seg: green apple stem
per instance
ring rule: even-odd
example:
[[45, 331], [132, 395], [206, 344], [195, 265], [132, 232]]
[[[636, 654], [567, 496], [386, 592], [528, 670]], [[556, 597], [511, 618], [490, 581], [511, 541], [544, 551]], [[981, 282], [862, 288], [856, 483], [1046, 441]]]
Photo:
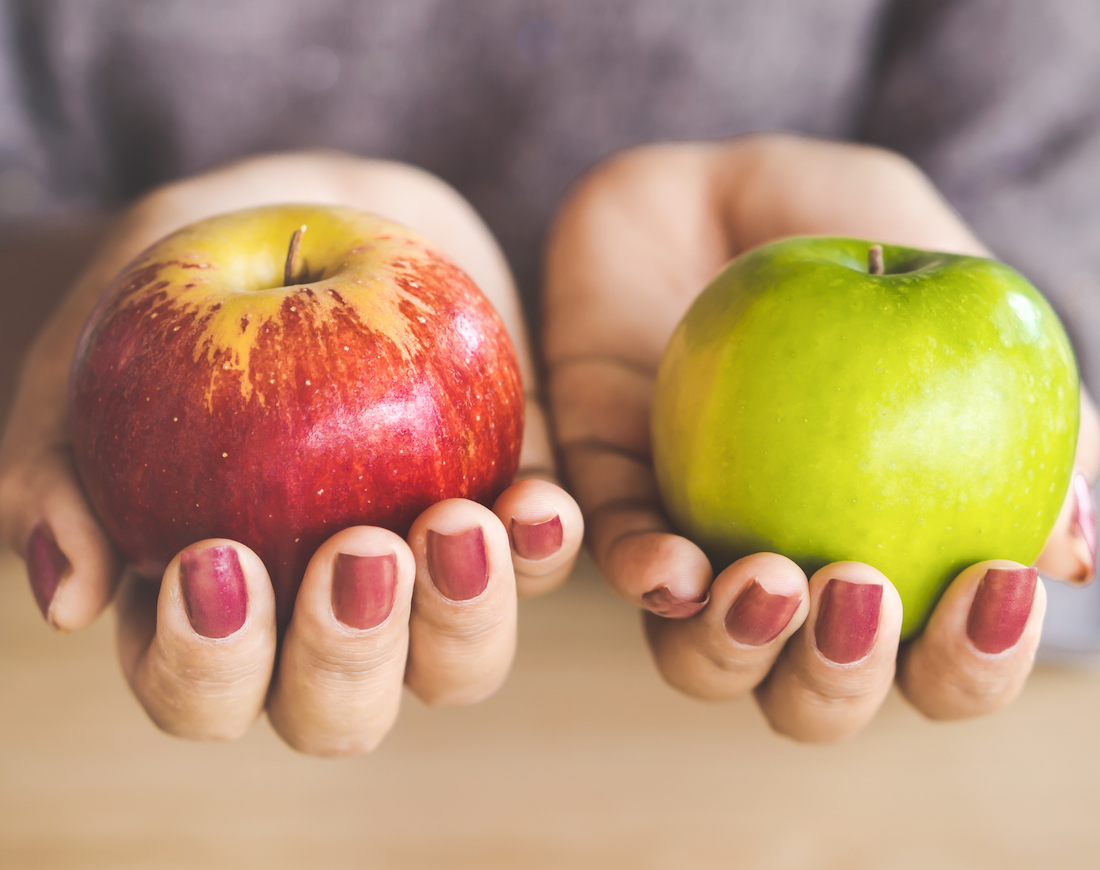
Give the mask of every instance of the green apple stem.
[[882, 275], [884, 272], [884, 265], [883, 250], [881, 245], [875, 244], [870, 247], [868, 255], [868, 272], [872, 275]]
[[292, 286], [303, 282], [305, 278], [305, 263], [300, 250], [302, 238], [307, 226], [303, 225], [294, 231], [290, 239], [284, 270], [284, 286]]

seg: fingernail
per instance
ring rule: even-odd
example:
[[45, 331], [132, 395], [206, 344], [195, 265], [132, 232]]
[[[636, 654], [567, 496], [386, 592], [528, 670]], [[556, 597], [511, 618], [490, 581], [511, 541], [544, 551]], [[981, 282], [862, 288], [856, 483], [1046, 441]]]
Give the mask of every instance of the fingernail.
[[332, 600], [334, 613], [338, 620], [349, 627], [362, 630], [373, 628], [385, 621], [393, 607], [396, 584], [396, 555], [391, 552], [384, 555], [374, 556], [355, 555], [339, 553], [336, 558], [333, 570]]
[[1037, 568], [1002, 569], [992, 568], [987, 570], [979, 583], [968, 616], [966, 631], [971, 642], [979, 651], [989, 654], [998, 654], [1014, 646], [1022, 635], [1032, 608], [1038, 575]]
[[32, 530], [27, 541], [25, 551], [25, 559], [33, 595], [44, 617], [48, 620], [50, 606], [62, 578], [71, 571], [71, 564], [57, 544], [49, 525], [45, 522], [39, 522]]
[[487, 587], [489, 578], [488, 557], [482, 529], [479, 526], [458, 534], [446, 534], [429, 530], [427, 536], [427, 559], [429, 573], [436, 587], [444, 597], [454, 601], [470, 600], [480, 595]]
[[244, 575], [235, 548], [227, 545], [182, 552], [180, 562], [180, 582], [187, 613], [192, 626], [197, 633], [208, 638], [215, 639], [227, 637], [243, 626], [247, 612], [247, 592]]
[[755, 580], [737, 597], [726, 616], [725, 625], [728, 633], [736, 641], [749, 646], [759, 646], [774, 640], [789, 623], [800, 603], [800, 596], [769, 593]]
[[1096, 520], [1090, 487], [1086, 478], [1079, 472], [1074, 475], [1072, 483], [1075, 496], [1075, 506], [1072, 531], [1073, 535], [1083, 541], [1088, 552], [1089, 562], [1083, 579], [1088, 579], [1092, 576], [1096, 569], [1098, 543], [1097, 538]]
[[668, 618], [683, 619], [696, 615], [705, 607], [709, 600], [709, 591], [705, 593], [701, 599], [689, 600], [678, 597], [666, 586], [661, 586], [643, 595], [643, 601], [648, 609], [658, 615]]
[[855, 583], [831, 578], [822, 593], [815, 628], [815, 642], [822, 655], [834, 663], [847, 664], [865, 658], [872, 650], [877, 635], [882, 595], [882, 585]]
[[531, 560], [539, 560], [547, 558], [557, 552], [561, 547], [563, 539], [562, 525], [559, 516], [555, 516], [548, 520], [534, 523], [523, 523], [513, 518], [511, 524], [512, 542], [516, 553], [523, 558]]

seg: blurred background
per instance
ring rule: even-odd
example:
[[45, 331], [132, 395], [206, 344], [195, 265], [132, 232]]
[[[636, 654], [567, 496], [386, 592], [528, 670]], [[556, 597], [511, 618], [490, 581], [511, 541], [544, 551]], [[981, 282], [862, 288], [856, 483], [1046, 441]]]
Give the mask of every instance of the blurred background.
[[[719, 137], [754, 128], [881, 141], [916, 158], [993, 247], [1055, 296], [1094, 379], [1100, 371], [1100, 278], [1095, 241], [1100, 221], [1100, 124], [1096, 123], [1100, 22], [1095, 0], [911, 2], [809, 0], [574, 3], [556, 0], [467, 4], [154, 0], [3, 0], [0, 13], [0, 406], [5, 416], [20, 359], [32, 336], [109, 223], [99, 215], [152, 185], [248, 153], [276, 148], [327, 146], [410, 160], [442, 175], [474, 202], [503, 243], [532, 310], [542, 235], [554, 205], [580, 171], [614, 149], [656, 138]], [[1092, 868], [1100, 864], [1100, 662], [1088, 654], [1100, 636], [1100, 591], [1053, 595], [1044, 657], [1017, 704], [995, 717], [964, 723], [925, 722], [894, 694], [865, 733], [839, 746], [803, 747], [770, 733], [750, 699], [715, 706], [682, 697], [661, 682], [649, 660], [636, 612], [605, 589], [587, 560], [562, 592], [521, 604], [519, 651], [511, 679], [496, 697], [471, 709], [430, 710], [408, 697], [396, 729], [369, 758], [321, 762], [285, 748], [264, 721], [233, 745], [193, 744], [158, 733], [129, 694], [115, 660], [111, 614], [81, 634], [58, 635], [43, 624], [16, 557], [0, 557], [0, 868], [31, 868], [545, 868], [839, 868]]]

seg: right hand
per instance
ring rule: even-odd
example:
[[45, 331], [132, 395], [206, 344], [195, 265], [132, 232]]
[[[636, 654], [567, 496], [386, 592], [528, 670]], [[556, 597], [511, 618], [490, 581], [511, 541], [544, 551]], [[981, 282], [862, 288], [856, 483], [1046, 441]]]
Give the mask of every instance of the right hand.
[[[303, 154], [253, 159], [160, 189], [132, 206], [36, 341], [23, 366], [16, 400], [0, 448], [0, 534], [4, 545], [25, 556], [35, 597], [48, 623], [62, 630], [78, 630], [96, 618], [118, 592], [118, 644], [125, 677], [152, 719], [169, 733], [199, 739], [230, 739], [246, 731], [266, 706], [272, 725], [289, 744], [310, 754], [337, 755], [370, 751], [394, 725], [404, 684], [428, 704], [472, 704], [495, 692], [510, 670], [515, 645], [517, 596], [546, 593], [566, 580], [584, 537], [581, 515], [573, 499], [553, 482], [553, 461], [517, 296], [506, 263], [490, 233], [469, 205], [438, 179], [408, 166], [328, 154]], [[157, 586], [126, 567], [89, 508], [74, 471], [66, 426], [67, 386], [76, 341], [90, 312], [116, 273], [146, 246], [184, 224], [233, 209], [285, 201], [341, 204], [377, 212], [422, 232], [467, 271], [497, 309], [516, 347], [525, 383], [527, 423], [518, 479], [489, 507], [456, 498], [429, 507], [414, 523], [406, 540], [382, 528], [356, 527], [338, 531], [317, 550], [305, 573], [284, 638], [278, 638], [273, 592], [266, 568], [255, 554], [240, 542], [221, 539], [197, 542], [171, 561]]]

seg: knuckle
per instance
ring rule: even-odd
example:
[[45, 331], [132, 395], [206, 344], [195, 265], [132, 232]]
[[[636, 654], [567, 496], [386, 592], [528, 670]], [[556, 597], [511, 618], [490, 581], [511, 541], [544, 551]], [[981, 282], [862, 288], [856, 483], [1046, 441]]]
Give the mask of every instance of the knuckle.
[[817, 679], [806, 694], [810, 702], [824, 709], [850, 705], [880, 693], [883, 679], [879, 674], [853, 672], [825, 679]]
[[142, 704], [148, 716], [158, 729], [174, 737], [197, 741], [222, 742], [231, 742], [239, 739], [245, 735], [255, 720], [256, 715], [229, 717], [222, 715], [199, 715], [199, 711], [193, 710], [164, 698], [144, 698]]
[[567, 557], [563, 565], [560, 560], [555, 560], [555, 564], [546, 566], [541, 571], [527, 570], [516, 570], [515, 575], [517, 587], [517, 595], [521, 598], [530, 598], [537, 597], [550, 593], [563, 585], [570, 576], [577, 557], [574, 553]]
[[921, 711], [926, 717], [935, 720], [949, 719], [995, 712], [1010, 703], [1018, 693], [1022, 682], [1014, 671], [998, 669], [985, 669], [978, 673], [957, 670], [948, 674], [944, 688], [947, 696], [959, 699], [953, 704], [928, 704]]
[[504, 680], [503, 676], [492, 681], [478, 682], [464, 685], [439, 683], [435, 684], [422, 684], [410, 683], [409, 687], [421, 702], [430, 708], [438, 708], [472, 706], [489, 698], [499, 689]]
[[411, 648], [405, 675], [406, 686], [426, 705], [432, 707], [465, 706], [481, 702], [496, 692], [508, 677], [515, 650], [514, 635], [507, 637], [501, 636], [480, 645], [447, 643], [435, 637], [430, 644], [418, 643]]
[[145, 670], [144, 678], [139, 678], [134, 688], [144, 709], [157, 727], [174, 736], [193, 740], [230, 741], [238, 739], [248, 731], [262, 709], [262, 692], [256, 688], [267, 683], [255, 664], [228, 664], [212, 667], [190, 662], [181, 657], [159, 658], [159, 664]]
[[761, 659], [768, 658], [768, 648], [764, 647], [754, 651], [746, 657], [742, 656], [734, 657], [721, 654], [717, 649], [704, 649], [702, 653], [707, 665], [715, 671], [725, 676], [741, 678], [752, 676], [759, 679], [761, 668]]
[[305, 653], [305, 665], [303, 669], [314, 686], [322, 690], [341, 690], [351, 685], [372, 683], [377, 675], [391, 672], [404, 656], [403, 645], [388, 644], [381, 646], [362, 644], [349, 649], [346, 645], [334, 650], [321, 645], [313, 645]]
[[1031, 669], [1031, 657], [1018, 653], [995, 658], [978, 659], [965, 650], [951, 653], [956, 647], [934, 647], [914, 650], [905, 658], [898, 674], [898, 686], [904, 696], [925, 718], [937, 721], [956, 720], [996, 712], [1015, 699], [1021, 690]]
[[766, 679], [756, 690], [756, 700], [770, 728], [777, 733], [800, 742], [811, 743], [832, 743], [851, 737], [863, 729], [871, 720], [880, 707], [886, 690], [850, 696], [823, 695], [803, 686], [777, 685]]
[[492, 602], [485, 603], [475, 602], [473, 606], [461, 607], [462, 602], [439, 609], [420, 608], [416, 615], [422, 640], [441, 652], [451, 650], [455, 655], [466, 656], [473, 649], [487, 649], [504, 637], [515, 633], [516, 609], [513, 601], [508, 607]]
[[346, 758], [369, 754], [375, 751], [382, 741], [382, 736], [374, 737], [358, 737], [351, 739], [340, 737], [289, 737], [280, 733], [281, 738], [294, 750], [306, 755], [319, 758]]
[[856, 735], [867, 725], [869, 719], [850, 717], [835, 718], [813, 721], [799, 717], [786, 718], [772, 715], [765, 709], [764, 713], [766, 722], [775, 733], [801, 743], [824, 744], [840, 742]]
[[274, 729], [279, 736], [289, 747], [302, 754], [320, 758], [345, 758], [372, 753], [380, 744], [390, 729], [388, 727], [375, 732], [349, 733], [339, 729], [331, 723], [321, 726], [315, 725], [309, 728], [301, 728], [290, 726], [279, 717], [274, 715], [270, 717]]

